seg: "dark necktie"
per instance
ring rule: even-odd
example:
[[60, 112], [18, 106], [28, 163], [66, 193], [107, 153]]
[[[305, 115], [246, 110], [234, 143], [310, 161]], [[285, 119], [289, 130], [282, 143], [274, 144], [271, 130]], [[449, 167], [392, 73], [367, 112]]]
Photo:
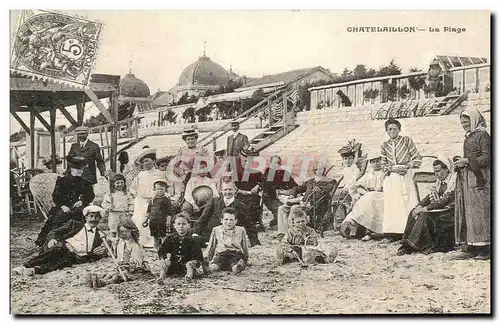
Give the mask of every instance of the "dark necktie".
[[94, 229], [92, 228], [91, 228], [86, 231], [93, 233], [94, 233]]

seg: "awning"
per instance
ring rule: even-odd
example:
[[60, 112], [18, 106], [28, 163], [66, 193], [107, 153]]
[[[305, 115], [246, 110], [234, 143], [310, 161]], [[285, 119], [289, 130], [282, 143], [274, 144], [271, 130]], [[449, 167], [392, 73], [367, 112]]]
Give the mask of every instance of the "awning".
[[195, 110], [197, 111], [211, 104], [221, 102], [228, 102], [237, 101], [243, 99], [247, 99], [252, 97], [256, 90], [247, 90], [249, 91], [235, 92], [221, 94], [205, 97], [201, 97], [198, 101], [195, 106]]

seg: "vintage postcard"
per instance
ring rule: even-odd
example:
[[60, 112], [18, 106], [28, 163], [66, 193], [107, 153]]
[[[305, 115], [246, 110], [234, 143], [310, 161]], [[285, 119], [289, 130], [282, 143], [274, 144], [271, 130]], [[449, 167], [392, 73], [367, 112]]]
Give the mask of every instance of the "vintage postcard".
[[10, 310], [13, 315], [54, 314], [144, 315], [273, 314], [281, 315], [398, 314], [491, 314], [491, 43], [491, 13], [487, 11], [343, 11], [325, 10], [237, 11], [107, 10], [69, 11], [11, 10], [10, 15]]

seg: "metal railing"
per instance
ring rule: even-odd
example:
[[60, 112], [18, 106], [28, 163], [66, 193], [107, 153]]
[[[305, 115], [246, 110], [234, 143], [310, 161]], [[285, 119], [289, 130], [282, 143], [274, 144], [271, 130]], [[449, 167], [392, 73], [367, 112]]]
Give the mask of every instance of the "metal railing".
[[[245, 118], [239, 122], [242, 124], [259, 113], [265, 109], [270, 107], [281, 99], [291, 94], [295, 90], [280, 89], [271, 95], [265, 98], [255, 105], [239, 115], [232, 120], [240, 119], [243, 117]], [[230, 131], [231, 119], [227, 123], [211, 132], [204, 137], [198, 141], [199, 145], [206, 146], [214, 142], [221, 137]], [[220, 131], [223, 132], [213, 137], [214, 133], [215, 134]]]

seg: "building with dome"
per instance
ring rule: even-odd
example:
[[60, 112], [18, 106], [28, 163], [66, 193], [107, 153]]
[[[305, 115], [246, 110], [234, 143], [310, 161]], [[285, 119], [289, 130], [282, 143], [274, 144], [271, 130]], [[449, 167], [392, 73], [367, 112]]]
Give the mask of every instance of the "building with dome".
[[134, 74], [131, 73], [131, 70], [129, 70], [129, 73], [124, 76], [120, 81], [119, 88], [120, 86], [120, 95], [124, 97], [142, 98], [146, 98], [150, 96], [150, 90], [146, 83], [142, 80], [137, 78]]
[[159, 107], [171, 105], [178, 101], [184, 94], [188, 97], [194, 96], [198, 97], [203, 96], [209, 90], [219, 90], [221, 86], [227, 86], [230, 81], [237, 82], [244, 84], [248, 81], [246, 77], [241, 77], [237, 74], [233, 72], [232, 67], [227, 71], [219, 64], [213, 61], [204, 53], [198, 60], [184, 68], [178, 79], [178, 83], [172, 88], [165, 92], [159, 91], [153, 95], [154, 106]]
[[141, 115], [143, 117], [140, 124], [148, 124], [152, 123], [152, 120], [156, 120], [152, 115], [156, 116], [152, 102], [152, 97], [150, 93], [150, 89], [144, 81], [138, 78], [129, 69], [129, 73], [122, 78], [119, 83], [120, 95], [118, 99], [119, 103], [118, 116], [119, 120], [121, 120], [135, 116]]

